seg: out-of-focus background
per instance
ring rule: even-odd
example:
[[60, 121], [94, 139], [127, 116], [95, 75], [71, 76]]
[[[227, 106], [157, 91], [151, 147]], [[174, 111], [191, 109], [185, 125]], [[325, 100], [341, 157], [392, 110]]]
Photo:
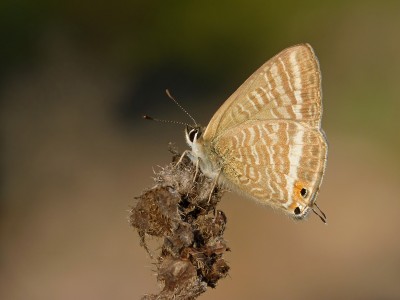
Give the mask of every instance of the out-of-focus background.
[[0, 255], [0, 299], [137, 299], [144, 294], [158, 290], [151, 260], [140, 246], [138, 237], [127, 221], [128, 210], [135, 197], [152, 184], [153, 169], [169, 163], [168, 142], [175, 142], [181, 150], [185, 149], [183, 127], [143, 121], [140, 116], [145, 113], [164, 119], [190, 121], [164, 94], [166, 87], [204, 126], [227, 97], [260, 65], [284, 48], [302, 42], [310, 42], [319, 58], [323, 76], [324, 106], [323, 127], [329, 139], [329, 160], [318, 202], [330, 220], [326, 227], [314, 215], [304, 222], [295, 222], [280, 214], [230, 193], [225, 195], [220, 207], [228, 216], [226, 237], [233, 252], [226, 254], [231, 267], [230, 276], [203, 295], [205, 299], [400, 299], [400, 195], [400, 127], [399, 123], [400, 101], [400, 6], [398, 1], [177, 1], [22, 1], [3, 0], [0, 4], [0, 52], [1, 142]]

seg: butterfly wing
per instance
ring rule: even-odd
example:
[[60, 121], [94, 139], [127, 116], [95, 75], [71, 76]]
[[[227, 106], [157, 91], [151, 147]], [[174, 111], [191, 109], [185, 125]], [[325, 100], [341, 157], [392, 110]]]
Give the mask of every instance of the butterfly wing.
[[[295, 217], [302, 218], [306, 215], [314, 202], [322, 180], [327, 156], [327, 147], [325, 139], [319, 131], [301, 123], [288, 120], [278, 120], [274, 121], [262, 120], [244, 121], [241, 125], [226, 130], [214, 140], [213, 149], [220, 159], [222, 181], [232, 188], [262, 203], [266, 203], [278, 208]], [[295, 213], [298, 206], [299, 210]]]
[[232, 94], [213, 116], [206, 129], [203, 136], [205, 141], [209, 141], [226, 131], [243, 123], [248, 120], [292, 120], [304, 123], [313, 128], [320, 128], [322, 107], [321, 100], [321, 83], [319, 64], [311, 46], [307, 44], [302, 44], [285, 49], [263, 65], [248, 78], [236, 92]]
[[297, 218], [302, 218], [307, 215], [314, 203], [324, 174], [327, 156], [327, 143], [321, 127], [322, 104], [321, 79], [318, 61], [310, 45], [302, 44], [284, 50], [261, 66], [220, 108], [212, 118], [201, 138], [201, 142], [205, 147], [201, 160], [208, 160], [215, 174], [219, 170], [220, 180], [235, 190], [263, 203], [267, 203]]

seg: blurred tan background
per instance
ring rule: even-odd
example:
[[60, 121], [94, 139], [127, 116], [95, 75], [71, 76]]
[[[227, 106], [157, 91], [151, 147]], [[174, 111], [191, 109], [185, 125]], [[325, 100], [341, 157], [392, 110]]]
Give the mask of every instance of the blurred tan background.
[[284, 48], [302, 42], [310, 42], [318, 55], [323, 75], [324, 106], [323, 127], [327, 134], [330, 146], [328, 165], [318, 202], [329, 218], [327, 227], [314, 215], [301, 224], [231, 193], [226, 194], [220, 207], [228, 216], [226, 237], [233, 252], [226, 255], [231, 267], [230, 276], [220, 282], [219, 286], [203, 295], [205, 299], [400, 299], [400, 196], [399, 120], [400, 102], [400, 6], [398, 1], [195, 1], [72, 1], [62, 4], [52, 1], [3, 0], [0, 5], [0, 29], [1, 165], [2, 171], [0, 209], [0, 299], [138, 299], [141, 295], [158, 290], [152, 264], [127, 221], [128, 210], [142, 190], [152, 185], [152, 170], [171, 161], [166, 147], [170, 140], [185, 150], [183, 127], [142, 121], [141, 115], [145, 113], [164, 119], [190, 121], [163, 93], [166, 87], [202, 124], [206, 124], [220, 104], [260, 65]]

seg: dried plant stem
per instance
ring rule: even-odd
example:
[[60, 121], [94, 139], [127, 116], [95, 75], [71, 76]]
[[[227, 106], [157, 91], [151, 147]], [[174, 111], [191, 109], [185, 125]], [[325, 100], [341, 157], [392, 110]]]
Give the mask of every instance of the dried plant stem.
[[[199, 172], [194, 181], [196, 167], [185, 157], [178, 166], [174, 164], [168, 165], [155, 175], [156, 185], [137, 197], [138, 201], [135, 207], [131, 209], [130, 218], [130, 224], [137, 230], [141, 240], [141, 244], [151, 256], [155, 263], [158, 282], [163, 284], [163, 290], [158, 295], [146, 295], [142, 299], [194, 299], [206, 291], [208, 287], [216, 287], [218, 280], [227, 276], [229, 267], [223, 257], [224, 253], [229, 250], [223, 237], [226, 221], [226, 215], [221, 211], [217, 210], [216, 206], [222, 197], [223, 191], [217, 187], [213, 190], [214, 182]], [[153, 236], [162, 239], [161, 250], [157, 257], [153, 257], [146, 243], [146, 236]], [[170, 149], [173, 154], [175, 162], [180, 158], [176, 150]]]

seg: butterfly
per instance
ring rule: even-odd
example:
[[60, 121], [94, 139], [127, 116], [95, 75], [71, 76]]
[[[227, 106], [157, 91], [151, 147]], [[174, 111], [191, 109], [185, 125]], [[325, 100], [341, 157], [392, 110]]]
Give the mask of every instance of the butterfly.
[[[205, 129], [199, 126], [187, 127], [185, 133], [186, 141], [190, 148], [187, 155], [200, 169], [205, 175], [226, 187], [260, 203], [269, 205], [296, 219], [303, 219], [313, 210], [325, 223], [326, 217], [315, 203], [326, 167], [328, 146], [325, 134], [321, 128], [322, 104], [321, 75], [318, 60], [310, 44], [301, 44], [285, 49], [269, 60], [251, 75], [218, 109]], [[315, 206], [322, 215], [314, 211]]]

